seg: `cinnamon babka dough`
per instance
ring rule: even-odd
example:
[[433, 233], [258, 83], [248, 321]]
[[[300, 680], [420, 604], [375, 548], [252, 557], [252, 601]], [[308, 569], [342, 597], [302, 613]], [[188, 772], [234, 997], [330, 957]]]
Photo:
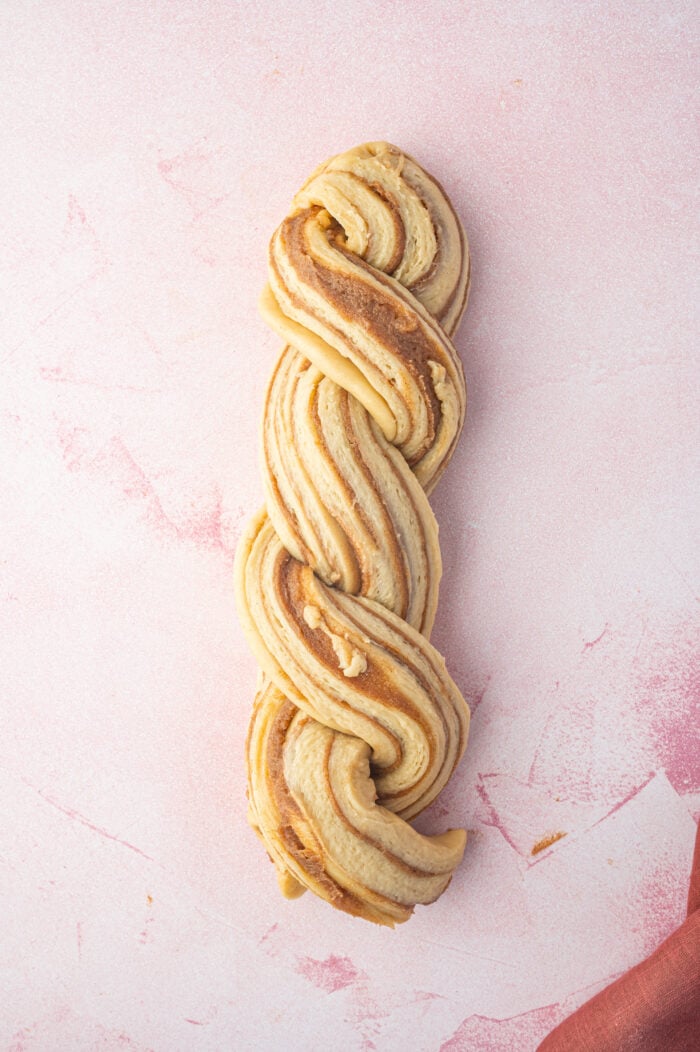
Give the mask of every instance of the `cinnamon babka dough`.
[[470, 259], [465, 234], [441, 187], [408, 156], [387, 143], [369, 143], [332, 158], [309, 177], [271, 241], [268, 284], [261, 299], [261, 313], [287, 343], [273, 372], [264, 408], [262, 442], [266, 505], [247, 529], [236, 554], [237, 599], [241, 620], [262, 670], [247, 741], [249, 817], [276, 867], [282, 891], [291, 898], [308, 889], [345, 911], [388, 926], [408, 919], [415, 904], [432, 902], [444, 891], [463, 854], [467, 834], [462, 829], [424, 837], [407, 824], [444, 788], [466, 746], [470, 712], [429, 638], [435, 616], [441, 567], [437, 526], [427, 496], [448, 463], [463, 425], [466, 395], [462, 367], [451, 340], [467, 301]]

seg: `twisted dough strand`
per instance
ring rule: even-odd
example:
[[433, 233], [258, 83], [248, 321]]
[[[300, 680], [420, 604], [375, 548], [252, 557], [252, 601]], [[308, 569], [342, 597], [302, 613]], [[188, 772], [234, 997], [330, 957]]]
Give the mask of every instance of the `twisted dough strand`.
[[450, 339], [466, 304], [470, 274], [466, 237], [440, 186], [410, 158], [387, 143], [369, 143], [329, 160], [310, 177], [270, 242], [269, 285], [260, 300], [263, 315], [287, 342], [270, 381], [263, 418], [263, 455], [266, 507], [252, 522], [237, 550], [236, 579], [239, 615], [262, 670], [247, 741], [249, 817], [276, 867], [283, 892], [291, 898], [308, 888], [342, 910], [388, 926], [409, 918], [415, 904], [432, 902], [443, 892], [463, 854], [467, 834], [460, 829], [427, 838], [406, 823], [432, 802], [448, 780], [466, 745], [469, 711], [429, 638], [435, 615], [441, 566], [436, 524], [427, 496], [448, 463], [463, 424], [466, 395], [462, 368]]

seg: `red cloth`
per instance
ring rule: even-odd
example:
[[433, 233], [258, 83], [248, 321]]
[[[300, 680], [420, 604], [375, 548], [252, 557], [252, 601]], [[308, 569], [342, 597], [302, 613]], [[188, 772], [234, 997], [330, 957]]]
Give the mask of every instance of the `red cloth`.
[[700, 1052], [700, 825], [696, 837], [688, 900], [688, 916], [684, 923], [649, 957], [595, 996], [557, 1027], [539, 1046], [538, 1052]]

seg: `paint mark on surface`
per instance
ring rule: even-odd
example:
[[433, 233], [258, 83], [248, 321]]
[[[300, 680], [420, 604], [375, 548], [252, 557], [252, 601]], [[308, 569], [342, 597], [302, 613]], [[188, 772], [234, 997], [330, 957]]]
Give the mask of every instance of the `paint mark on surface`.
[[50, 805], [68, 817], [108, 840], [115, 842], [125, 847], [149, 861], [154, 862], [153, 858], [134, 845], [110, 833], [105, 829], [93, 823], [77, 811], [61, 803], [49, 795], [43, 790], [30, 786], [35, 791]]
[[412, 1001], [416, 1003], [429, 1002], [439, 1000], [445, 1000], [444, 995], [432, 992], [416, 990], [413, 995]]
[[[537, 741], [528, 773], [528, 785], [548, 785], [566, 798], [594, 806], [597, 801], [597, 790], [594, 784], [594, 755], [595, 727], [597, 706], [595, 699], [584, 694], [574, 699], [553, 705]], [[568, 757], [566, 766], [559, 765], [556, 759], [560, 754]]]
[[111, 262], [100, 240], [94, 227], [90, 222], [85, 211], [74, 194], [69, 194], [67, 214], [63, 232], [64, 246], [75, 238], [76, 234], [89, 245], [94, 257], [95, 262], [102, 268], [109, 266]]
[[348, 957], [332, 955], [322, 962], [309, 957], [297, 958], [297, 966], [296, 970], [315, 986], [330, 993], [335, 992], [353, 984], [364, 976]]
[[[406, 1028], [404, 1022], [407, 1011], [411, 1013], [411, 1018], [425, 1018], [433, 1009], [436, 1003], [449, 999], [433, 992], [404, 988], [394, 992], [385, 990], [380, 993], [366, 976], [362, 976], [349, 991], [344, 1007], [345, 1019], [355, 1031], [359, 1042], [357, 1047], [363, 1052], [371, 1052], [378, 1048], [397, 1048], [395, 1035]], [[391, 1030], [391, 1038], [387, 1032], [387, 1023]]]
[[280, 932], [280, 927], [279, 923], [274, 923], [259, 939], [257, 944], [269, 958], [273, 958], [278, 956], [281, 951], [278, 936]]
[[[30, 301], [29, 308], [38, 308], [39, 318], [32, 321], [22, 338], [10, 348], [10, 357], [26, 343], [32, 335], [40, 330], [111, 266], [111, 262], [94, 228], [88, 219], [85, 211], [73, 194], [68, 195], [66, 218], [62, 232], [60, 243], [45, 261], [52, 273], [52, 279], [47, 282], [39, 282], [37, 295]], [[73, 277], [80, 271], [84, 275], [76, 282]]]
[[150, 917], [145, 921], [144, 926], [142, 930], [139, 935], [139, 942], [144, 946], [152, 937], [149, 930], [150, 926], [154, 923], [154, 918]]
[[487, 820], [485, 824], [490, 825], [497, 829], [502, 835], [508, 844], [517, 852], [519, 848], [510, 835], [509, 832], [501, 820], [496, 809], [490, 800], [486, 786], [482, 780], [493, 775], [486, 774], [479, 776], [479, 781], [476, 786], [476, 790], [478, 795], [486, 807], [487, 815]]
[[484, 684], [481, 690], [472, 695], [468, 695], [467, 699], [471, 714], [474, 714], [483, 700], [487, 692], [490, 682], [492, 678], [492, 674], [489, 673], [486, 677]]
[[531, 855], [534, 856], [545, 850], [564, 837], [567, 836], [567, 832], [558, 832], [540, 839], [536, 842], [531, 850]]
[[204, 1026], [208, 1024], [204, 1021], [200, 1021], [185, 1017], [184, 1021], [192, 1025]]
[[158, 172], [166, 183], [178, 194], [183, 197], [193, 214], [193, 219], [197, 219], [220, 206], [232, 193], [216, 185], [220, 178], [220, 167], [217, 156], [220, 151], [209, 148], [205, 140], [194, 145], [172, 158], [164, 158], [157, 163]]
[[14, 1033], [10, 1039], [12, 1043], [8, 1048], [8, 1052], [26, 1052], [29, 1046], [25, 1042], [33, 1036], [38, 1024], [35, 1023], [31, 1026], [21, 1028]]
[[664, 655], [665, 667], [662, 671], [647, 677], [636, 703], [637, 709], [644, 712], [651, 733], [649, 743], [677, 793], [684, 793], [700, 789], [700, 652], [680, 644], [676, 651]]
[[477, 1049], [488, 1049], [494, 1052], [506, 1052], [512, 1049], [535, 1048], [539, 1043], [568, 1013], [567, 1008], [558, 1002], [507, 1019], [498, 1019], [475, 1014], [464, 1019], [450, 1038], [440, 1045], [439, 1052], [473, 1052]]
[[159, 393], [159, 389], [126, 383], [115, 382], [111, 383], [105, 383], [94, 380], [65, 373], [61, 366], [42, 366], [38, 369], [42, 379], [55, 383], [62, 383], [89, 387], [97, 390], [106, 391], [120, 390], [132, 393]]
[[591, 825], [591, 829], [596, 827], [602, 822], [606, 820], [616, 813], [636, 796], [652, 781], [655, 776], [655, 772], [651, 772], [642, 783], [636, 786], [627, 793], [619, 800], [599, 819]]
[[262, 945], [267, 942], [270, 938], [279, 928], [279, 924], [276, 922], [267, 930], [259, 940], [258, 945]]
[[585, 642], [584, 646], [581, 652], [582, 654], [589, 650], [594, 648], [605, 636], [609, 629], [609, 624], [606, 622], [605, 626], [599, 635], [595, 639], [591, 641]]
[[181, 541], [190, 541], [198, 546], [220, 550], [232, 557], [234, 545], [229, 538], [223, 516], [222, 492], [216, 487], [208, 504], [189, 521], [178, 523], [168, 515], [152, 482], [120, 437], [114, 436], [95, 452], [87, 449], [89, 436], [84, 428], [61, 427], [58, 432], [58, 438], [66, 468], [73, 472], [84, 471], [97, 477], [106, 476], [128, 501], [141, 504], [146, 519], [153, 527], [163, 534]]
[[541, 860], [541, 853], [565, 836], [587, 830], [605, 814], [605, 804], [599, 805], [570, 800], [562, 794], [554, 795], [539, 786], [526, 783], [507, 774], [496, 772], [478, 775], [477, 791], [486, 808], [479, 816], [481, 822], [498, 830], [509, 845], [530, 865]]
[[136, 1050], [140, 1047], [135, 1043], [129, 1035], [124, 1032], [120, 1032], [115, 1035], [113, 1039], [117, 1042], [118, 1046]]
[[68, 1004], [63, 1004], [43, 1014], [42, 1018], [30, 1026], [21, 1027], [11, 1035], [9, 1045], [3, 1044], [3, 1052], [34, 1052], [38, 1050], [77, 1047], [67, 1035], [80, 1033], [81, 1037], [80, 1047], [111, 1052], [118, 1050], [131, 1050], [131, 1052], [154, 1052], [153, 1048], [136, 1041], [126, 1032], [107, 1028], [96, 1020], [90, 1020], [78, 1015]]

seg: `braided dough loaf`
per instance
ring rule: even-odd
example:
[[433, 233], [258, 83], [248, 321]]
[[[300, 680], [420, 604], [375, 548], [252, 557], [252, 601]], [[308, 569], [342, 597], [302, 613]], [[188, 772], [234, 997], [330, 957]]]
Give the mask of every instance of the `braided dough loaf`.
[[470, 261], [464, 232], [440, 186], [409, 157], [387, 143], [369, 143], [329, 160], [308, 179], [270, 243], [269, 282], [261, 300], [262, 314], [287, 343], [274, 370], [265, 402], [262, 437], [266, 506], [245, 532], [235, 559], [239, 615], [262, 670], [247, 741], [249, 817], [276, 867], [283, 894], [293, 898], [307, 888], [344, 911], [387, 926], [409, 919], [415, 904], [432, 902], [444, 891], [464, 852], [464, 830], [423, 837], [408, 824], [444, 787], [465, 749], [470, 711], [429, 639], [435, 615], [441, 567], [436, 521], [426, 497], [449, 461], [463, 423], [466, 397], [462, 367], [450, 339], [467, 303]]

